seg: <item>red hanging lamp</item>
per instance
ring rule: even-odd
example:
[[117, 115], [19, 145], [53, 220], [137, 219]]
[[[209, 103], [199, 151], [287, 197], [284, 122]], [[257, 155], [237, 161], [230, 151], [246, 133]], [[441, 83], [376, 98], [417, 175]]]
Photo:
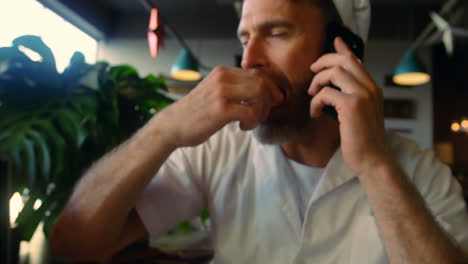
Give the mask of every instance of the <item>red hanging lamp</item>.
[[148, 28], [147, 36], [150, 53], [152, 57], [152, 58], [156, 58], [158, 54], [158, 48], [163, 46], [164, 34], [164, 28], [162, 25], [160, 17], [158, 13], [158, 9], [154, 7], [152, 8], [151, 9], [151, 13]]

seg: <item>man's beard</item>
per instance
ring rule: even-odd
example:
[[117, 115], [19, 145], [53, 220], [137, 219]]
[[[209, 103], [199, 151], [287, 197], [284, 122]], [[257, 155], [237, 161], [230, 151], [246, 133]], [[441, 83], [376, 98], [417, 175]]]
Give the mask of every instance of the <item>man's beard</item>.
[[261, 122], [253, 131], [256, 138], [263, 144], [281, 144], [291, 140], [299, 136], [310, 123], [311, 119], [309, 112], [310, 110], [310, 102], [312, 97], [307, 92], [312, 79], [313, 78], [309, 76], [303, 81], [294, 87], [283, 77], [278, 77], [274, 78], [277, 85], [286, 91], [285, 102], [279, 106], [272, 109], [268, 118], [265, 122]]

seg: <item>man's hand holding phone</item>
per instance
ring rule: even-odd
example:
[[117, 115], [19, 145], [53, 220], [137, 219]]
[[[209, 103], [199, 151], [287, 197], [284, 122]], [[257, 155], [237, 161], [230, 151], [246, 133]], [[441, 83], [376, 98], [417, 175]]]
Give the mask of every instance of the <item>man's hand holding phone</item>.
[[[337, 37], [334, 41], [336, 52], [324, 55], [311, 65], [310, 70], [316, 74], [309, 88], [308, 92], [313, 98], [310, 105], [310, 114], [312, 118], [320, 116], [325, 105], [333, 106], [337, 111], [340, 124], [341, 145], [345, 162], [356, 175], [366, 175], [374, 166], [387, 161], [391, 158], [387, 146], [383, 114], [383, 95], [381, 89], [378, 87], [360, 61], [341, 38]], [[331, 85], [338, 86], [340, 90], [331, 87]]]
[[157, 116], [158, 122], [166, 125], [166, 132], [170, 137], [170, 142], [174, 142], [176, 147], [193, 146], [200, 144], [206, 140], [213, 134], [232, 121], [240, 121], [240, 129], [247, 130], [255, 128], [259, 122], [263, 121], [267, 118], [272, 107], [279, 104], [284, 100], [284, 96], [278, 87], [266, 76], [260, 71], [221, 67], [216, 67], [193, 91]]

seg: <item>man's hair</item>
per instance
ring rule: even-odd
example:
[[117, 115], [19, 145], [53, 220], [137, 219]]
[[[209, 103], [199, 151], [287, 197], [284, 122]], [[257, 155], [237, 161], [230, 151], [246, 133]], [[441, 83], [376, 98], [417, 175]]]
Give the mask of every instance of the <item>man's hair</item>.
[[337, 22], [341, 24], [342, 24], [342, 20], [336, 7], [332, 0], [289, 0], [296, 3], [300, 3], [306, 1], [322, 10], [322, 16], [323, 14], [325, 20], [325, 24], [328, 24], [333, 22]]
[[308, 3], [317, 7], [323, 11], [323, 16], [325, 20], [325, 24], [328, 24], [333, 22], [337, 22], [341, 25], [343, 23], [338, 11], [335, 5], [332, 0], [288, 0], [294, 3], [304, 3], [305, 1], [310, 2]]

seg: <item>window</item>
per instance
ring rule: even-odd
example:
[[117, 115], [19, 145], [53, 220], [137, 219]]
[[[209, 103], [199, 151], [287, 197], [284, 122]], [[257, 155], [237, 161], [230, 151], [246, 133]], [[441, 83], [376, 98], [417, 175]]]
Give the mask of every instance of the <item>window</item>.
[[75, 51], [79, 51], [84, 54], [87, 62], [92, 64], [96, 62], [97, 50], [97, 41], [50, 10], [35, 0], [10, 0], [8, 1], [0, 1], [0, 47], [11, 46], [13, 40], [17, 37], [28, 34], [40, 36], [45, 43], [50, 47], [55, 57], [58, 71], [62, 72], [68, 65], [71, 57]]

